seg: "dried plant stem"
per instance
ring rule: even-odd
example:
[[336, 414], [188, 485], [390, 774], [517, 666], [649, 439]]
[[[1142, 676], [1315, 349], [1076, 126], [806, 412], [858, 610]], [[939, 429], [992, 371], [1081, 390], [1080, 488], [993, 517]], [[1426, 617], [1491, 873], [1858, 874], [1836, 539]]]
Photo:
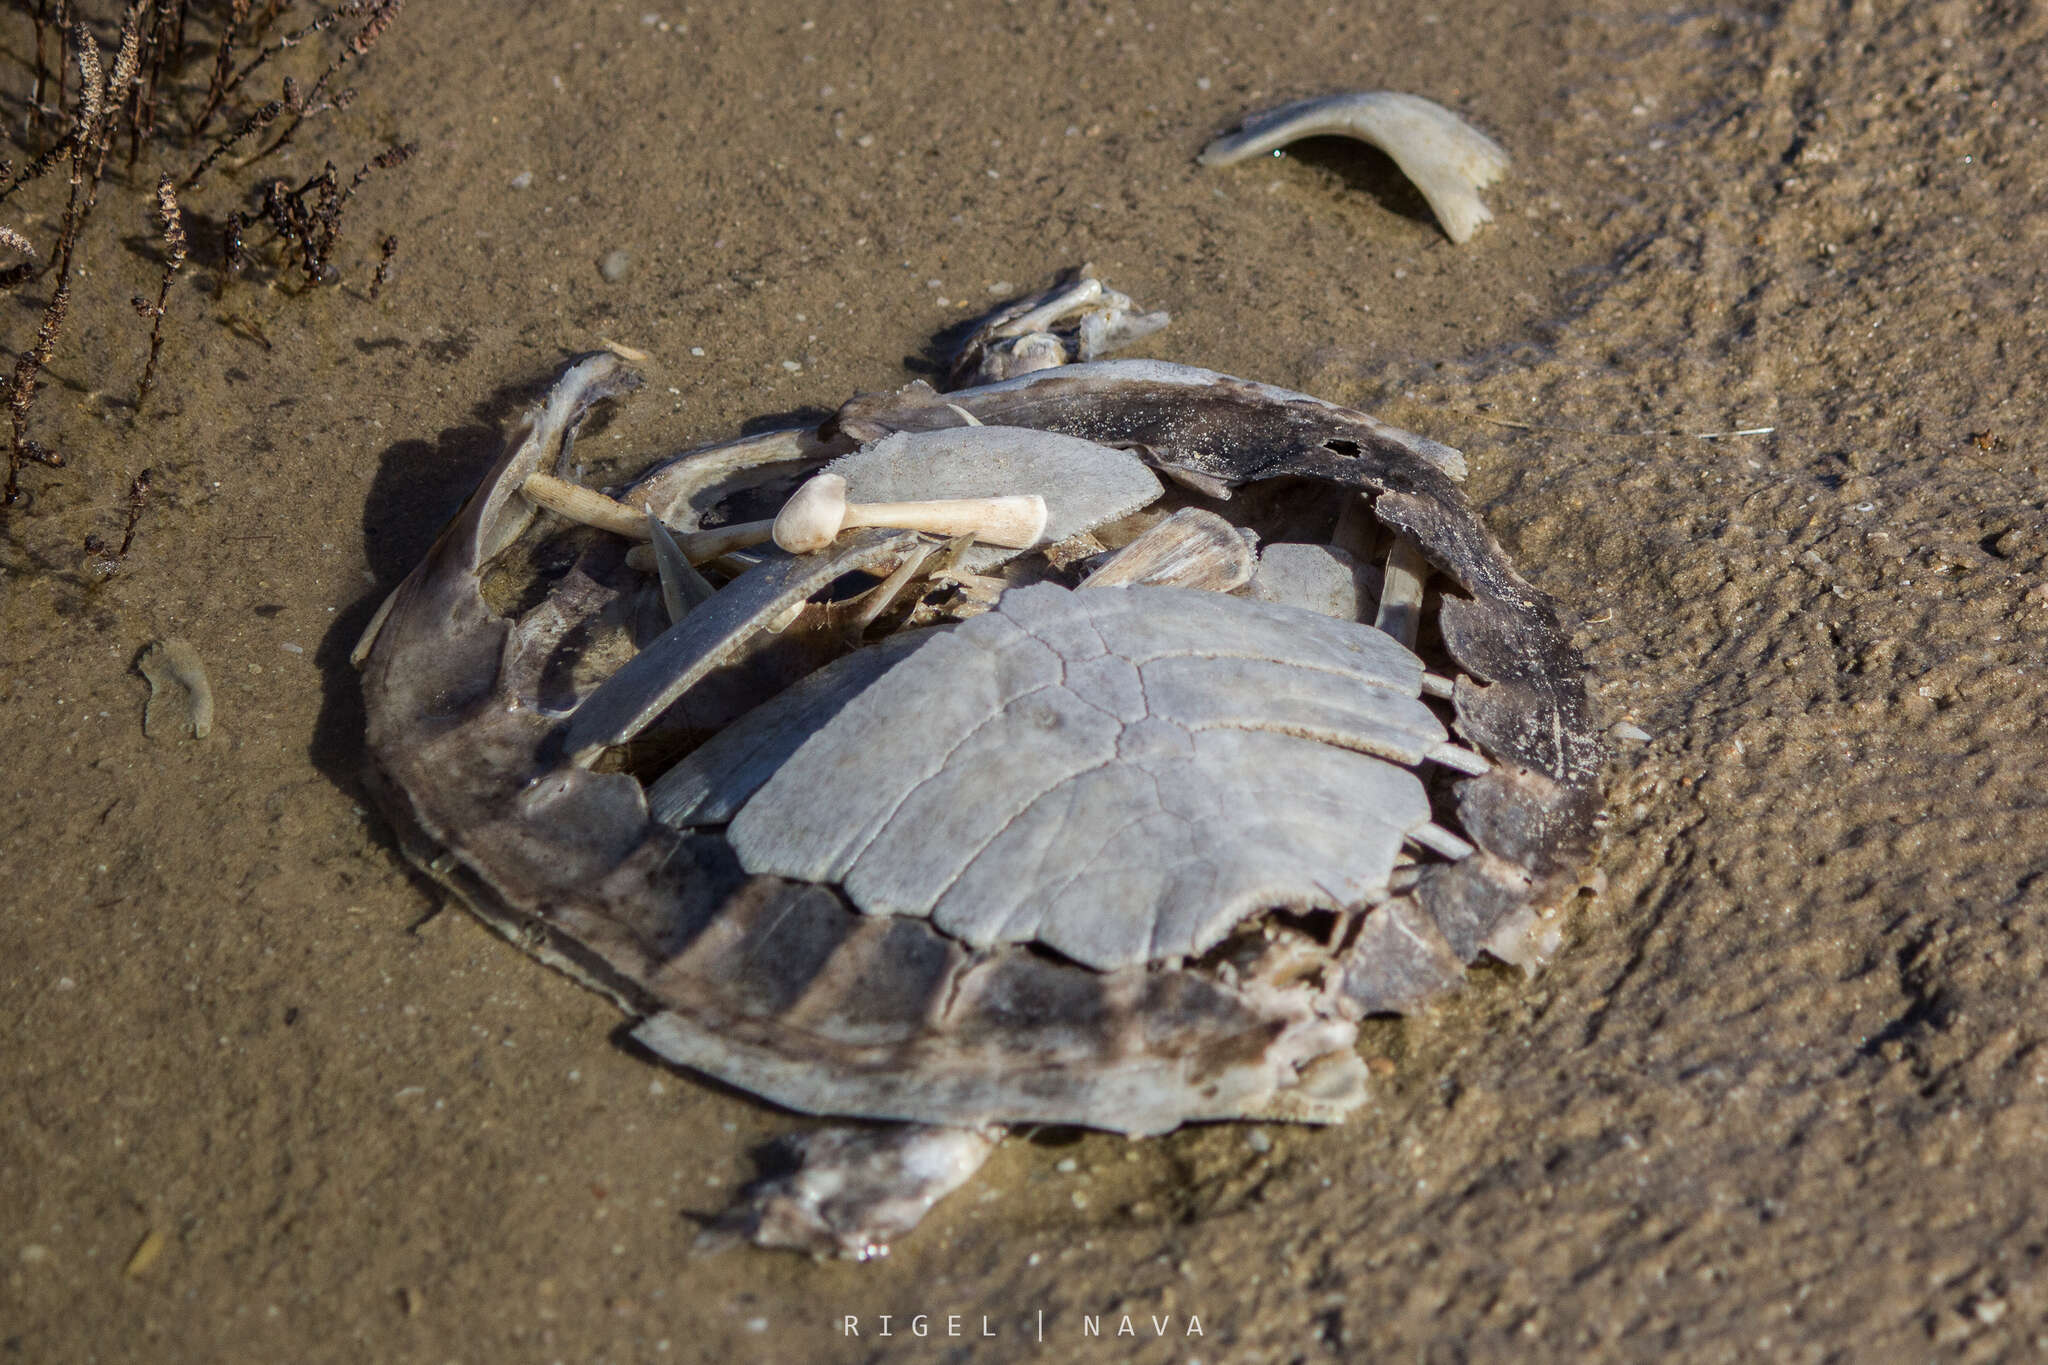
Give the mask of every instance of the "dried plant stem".
[[0, 200], [4, 200], [22, 185], [38, 178], [71, 153], [73, 141], [76, 135], [75, 130], [68, 132], [57, 142], [37, 157], [17, 176], [0, 189]]
[[12, 434], [8, 473], [4, 489], [0, 489], [0, 506], [14, 506], [22, 499], [18, 476], [23, 466], [32, 461], [56, 467], [63, 467], [62, 457], [43, 448], [27, 438], [28, 415], [37, 386], [37, 376], [50, 360], [69, 303], [69, 286], [67, 281], [60, 284], [44, 314], [34, 346], [18, 360], [9, 388], [9, 400]]
[[72, 155], [70, 192], [54, 257], [57, 284], [41, 319], [35, 344], [19, 358], [8, 391], [12, 435], [5, 488], [0, 490], [0, 506], [15, 506], [21, 499], [19, 476], [23, 466], [32, 461], [61, 468], [63, 459], [28, 439], [28, 419], [41, 372], [50, 362], [68, 310], [75, 245], [96, 194], [97, 178], [87, 176], [87, 163], [99, 145], [104, 117], [103, 93], [105, 88], [96, 45], [82, 23], [69, 30], [81, 77], [78, 121], [69, 139]]
[[29, 109], [26, 115], [27, 121], [32, 124], [41, 118], [47, 87], [47, 75], [48, 67], [45, 55], [48, 0], [36, 0], [33, 17], [36, 60], [35, 81]]
[[[349, 39], [342, 51], [300, 99], [293, 102], [294, 118], [274, 141], [250, 158], [250, 162], [260, 160], [276, 152], [288, 143], [308, 116], [323, 109], [319, 102], [328, 84], [344, 66], [365, 56], [395, 19], [402, 7], [403, 0], [369, 0], [367, 17], [362, 28]], [[351, 93], [346, 91], [343, 96], [336, 96], [336, 102], [344, 102], [344, 96]]]
[[[105, 278], [87, 279], [88, 257], [101, 239], [87, 234], [112, 157], [135, 167], [148, 143], [159, 158], [182, 157], [191, 174], [159, 176], [154, 206], [164, 242], [157, 294], [139, 291], [132, 307], [149, 322], [149, 346], [135, 395], [136, 413], [143, 411], [164, 361], [171, 290], [194, 249], [186, 216], [202, 209], [188, 191], [286, 145], [305, 120], [346, 107], [355, 92], [344, 87], [351, 63], [360, 63], [401, 13], [401, 0], [20, 0], [13, 10], [33, 27], [34, 55], [22, 43], [22, 116], [0, 148], [0, 202], [13, 198], [0, 222], [0, 294], [14, 293], [35, 280], [46, 298], [32, 336], [7, 343], [15, 361], [0, 367], [0, 397], [7, 405], [8, 452], [0, 505], [17, 506], [26, 494], [23, 470], [35, 463], [62, 467], [64, 459], [31, 437], [37, 393], [67, 335], [70, 305], [98, 307]], [[223, 186], [225, 239], [219, 292], [252, 260], [241, 239], [252, 222], [263, 221], [275, 234], [258, 254], [274, 266], [318, 284], [341, 278], [334, 257], [348, 201], [368, 176], [406, 161], [413, 148], [393, 145], [346, 179], [332, 165], [302, 182]], [[390, 280], [398, 239], [385, 236], [368, 286], [374, 298]], [[110, 197], [126, 215], [140, 186], [117, 171]], [[284, 68], [280, 97], [263, 102], [251, 93], [256, 79], [277, 79]], [[230, 318], [228, 323], [269, 346], [255, 320]], [[68, 193], [57, 190], [52, 173], [68, 170]], [[262, 208], [248, 208], [252, 188]]]
[[400, 242], [396, 235], [386, 235], [380, 246], [380, 258], [368, 292], [371, 300], [376, 300], [389, 280], [393, 263]]
[[[230, 95], [271, 58], [333, 27], [348, 12], [346, 7], [330, 11], [294, 32], [284, 35], [275, 42], [264, 48], [227, 81], [222, 92], [223, 96]], [[256, 27], [263, 27], [282, 7], [273, 5]]]
[[136, 528], [144, 511], [152, 486], [154, 470], [144, 468], [132, 481], [125, 503], [125, 521], [122, 539], [117, 551], [117, 556], [125, 557], [133, 543]]
[[226, 97], [235, 43], [248, 12], [248, 0], [234, 0], [222, 28], [216, 52], [214, 69], [206, 100], [190, 131], [195, 138], [203, 134], [206, 128]]
[[187, 258], [188, 243], [174, 186], [168, 175], [159, 177], [158, 194], [158, 209], [164, 232], [167, 254], [156, 304], [148, 310], [153, 319], [148, 357], [138, 389], [136, 404], [138, 414], [151, 388], [161, 349], [163, 326], [172, 279]]
[[138, 160], [142, 143], [154, 135], [160, 86], [167, 59], [174, 50], [171, 36], [174, 26], [181, 21], [184, 0], [175, 0], [179, 12], [174, 14], [174, 0], [154, 0], [153, 17], [145, 43], [146, 61], [134, 90], [129, 113], [130, 141], [127, 163], [131, 169]]
[[118, 571], [133, 545], [137, 528], [148, 502], [155, 471], [145, 468], [133, 479], [123, 503], [125, 521], [119, 547], [110, 546], [96, 533], [87, 535], [84, 546], [87, 564], [97, 578], [103, 581]]
[[244, 120], [233, 132], [216, 145], [184, 179], [181, 188], [191, 190], [206, 172], [214, 166], [225, 153], [252, 134], [261, 131], [288, 108], [284, 100], [274, 100], [267, 103]]
[[113, 114], [127, 104], [130, 92], [139, 85], [141, 24], [151, 0], [134, 0], [122, 27], [120, 43], [112, 76], [108, 79], [92, 177], [94, 198], [115, 132]]
[[176, 13], [169, 48], [172, 55], [181, 60], [185, 45], [186, 23], [189, 10], [190, 0], [176, 0]]

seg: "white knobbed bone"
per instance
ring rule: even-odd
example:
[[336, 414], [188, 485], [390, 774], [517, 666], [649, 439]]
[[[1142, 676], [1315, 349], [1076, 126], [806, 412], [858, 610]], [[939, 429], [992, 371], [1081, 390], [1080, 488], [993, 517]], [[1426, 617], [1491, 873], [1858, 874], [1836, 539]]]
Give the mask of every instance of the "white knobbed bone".
[[[978, 499], [1036, 491], [1045, 498], [1048, 518], [1038, 544], [1061, 542], [1145, 507], [1161, 495], [1160, 481], [1136, 454], [1068, 435], [1013, 426], [951, 426], [929, 431], [900, 431], [885, 436], [833, 462], [825, 471], [846, 478], [848, 499], [858, 503], [943, 499]], [[987, 573], [1031, 547], [1004, 548], [980, 539], [958, 554], [957, 567], [970, 573]]]
[[809, 553], [825, 548], [843, 530], [866, 526], [920, 531], [949, 536], [971, 534], [979, 541], [1011, 548], [1026, 548], [1036, 543], [1044, 531], [1047, 515], [1045, 500], [1037, 494], [979, 498], [862, 504], [847, 502], [845, 478], [822, 473], [803, 484], [773, 521], [773, 540], [789, 553]]
[[1423, 97], [1397, 92], [1356, 92], [1300, 101], [1246, 118], [1239, 130], [1209, 142], [1197, 159], [1205, 166], [1228, 165], [1311, 136], [1340, 135], [1363, 141], [1386, 152], [1424, 196], [1449, 238], [1456, 243], [1466, 242], [1492, 216], [1476, 192], [1501, 177], [1510, 157], [1498, 144], [1447, 109]]

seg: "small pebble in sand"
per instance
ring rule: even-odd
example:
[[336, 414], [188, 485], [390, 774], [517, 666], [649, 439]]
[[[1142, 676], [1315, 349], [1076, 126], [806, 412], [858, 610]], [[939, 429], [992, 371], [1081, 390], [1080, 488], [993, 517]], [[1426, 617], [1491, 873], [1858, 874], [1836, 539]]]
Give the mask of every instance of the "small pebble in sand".
[[144, 1236], [134, 1250], [125, 1266], [124, 1273], [129, 1278], [139, 1277], [149, 1271], [163, 1254], [166, 1240], [161, 1230], [151, 1229]]
[[602, 278], [609, 283], [617, 283], [629, 273], [632, 263], [632, 258], [626, 250], [616, 248], [604, 254], [600, 259], [597, 267]]
[[1270, 1137], [1261, 1129], [1253, 1128], [1246, 1133], [1246, 1145], [1255, 1153], [1263, 1155], [1271, 1151], [1272, 1145]]
[[178, 739], [189, 733], [196, 740], [209, 736], [213, 720], [213, 699], [209, 679], [196, 651], [182, 640], [164, 640], [151, 645], [139, 658], [136, 666], [151, 686], [151, 695], [145, 710], [145, 734], [156, 740]]

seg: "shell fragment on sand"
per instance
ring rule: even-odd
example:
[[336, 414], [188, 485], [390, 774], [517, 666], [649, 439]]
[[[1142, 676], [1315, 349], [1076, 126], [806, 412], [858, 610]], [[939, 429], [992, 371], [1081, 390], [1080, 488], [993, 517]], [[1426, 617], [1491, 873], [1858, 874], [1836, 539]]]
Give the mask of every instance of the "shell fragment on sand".
[[[780, 1154], [797, 1169], [757, 1183], [697, 1239], [697, 1251], [716, 1251], [736, 1242], [801, 1250], [829, 1249], [848, 1259], [864, 1261], [887, 1253], [889, 1240], [915, 1226], [937, 1201], [970, 1179], [995, 1149], [999, 1134], [968, 1128], [905, 1125], [883, 1129], [827, 1129], [783, 1139]], [[658, 1021], [651, 1021], [635, 1034], [636, 1040], [658, 1052], [664, 1042]]]
[[140, 655], [136, 666], [150, 686], [151, 694], [145, 710], [144, 727], [146, 736], [160, 741], [184, 738], [205, 739], [211, 732], [215, 710], [209, 678], [196, 650], [183, 640], [170, 639], [154, 643]]
[[1494, 141], [1449, 110], [1421, 96], [1374, 90], [1297, 101], [1245, 118], [1238, 130], [1209, 142], [1197, 159], [1205, 166], [1226, 166], [1309, 137], [1335, 135], [1361, 140], [1386, 152], [1422, 193], [1451, 241], [1464, 244], [1492, 215], [1477, 193], [1501, 177], [1510, 161], [1507, 152]]

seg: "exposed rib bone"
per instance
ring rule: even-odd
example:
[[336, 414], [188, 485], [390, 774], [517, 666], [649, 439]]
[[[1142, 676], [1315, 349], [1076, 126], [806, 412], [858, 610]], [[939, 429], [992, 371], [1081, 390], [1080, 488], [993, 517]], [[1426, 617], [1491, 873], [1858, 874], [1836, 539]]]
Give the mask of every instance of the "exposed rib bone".
[[1471, 775], [1479, 775], [1491, 771], [1491, 763], [1477, 752], [1446, 742], [1435, 746], [1426, 757], [1440, 764]]
[[897, 558], [915, 542], [909, 532], [867, 532], [850, 535], [824, 554], [770, 559], [731, 583], [620, 668], [582, 703], [570, 722], [563, 743], [574, 761], [587, 767], [603, 748], [631, 740], [699, 679], [740, 654], [752, 636], [770, 622], [844, 574]]
[[912, 547], [898, 566], [881, 583], [859, 596], [834, 605], [831, 609], [833, 624], [843, 628], [850, 639], [855, 641], [917, 581], [929, 577], [924, 567], [942, 551], [940, 546], [923, 544]]
[[1449, 830], [1432, 822], [1427, 822], [1409, 831], [1407, 837], [1419, 844], [1455, 862], [1470, 856], [1476, 851], [1473, 846]]
[[1398, 538], [1389, 554], [1385, 569], [1382, 595], [1374, 623], [1377, 628], [1394, 637], [1410, 650], [1415, 646], [1429, 567], [1419, 548], [1405, 536]]

